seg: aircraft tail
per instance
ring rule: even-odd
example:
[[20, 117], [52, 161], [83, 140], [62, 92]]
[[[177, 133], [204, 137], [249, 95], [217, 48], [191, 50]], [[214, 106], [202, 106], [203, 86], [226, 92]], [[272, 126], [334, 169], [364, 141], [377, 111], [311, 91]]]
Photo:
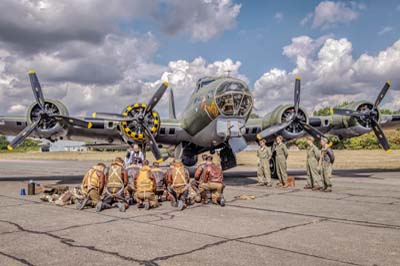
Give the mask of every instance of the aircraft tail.
[[174, 119], [176, 119], [175, 105], [174, 100], [173, 90], [171, 89], [170, 88], [169, 99], [169, 118]]

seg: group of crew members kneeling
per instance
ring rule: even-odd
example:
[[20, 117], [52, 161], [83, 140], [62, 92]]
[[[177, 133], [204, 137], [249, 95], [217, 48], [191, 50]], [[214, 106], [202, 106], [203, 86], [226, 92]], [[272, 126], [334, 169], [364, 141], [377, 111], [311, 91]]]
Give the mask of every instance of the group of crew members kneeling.
[[[332, 167], [335, 159], [333, 151], [329, 144], [328, 139], [322, 138], [320, 142], [322, 149], [320, 150], [314, 143], [314, 138], [310, 136], [307, 139], [308, 148], [307, 151], [307, 160], [306, 167], [308, 179], [307, 178], [307, 183], [304, 189], [311, 189], [315, 191], [332, 192], [332, 187], [331, 179], [332, 171]], [[270, 165], [270, 160], [272, 157], [274, 151], [276, 152], [275, 159], [275, 165], [279, 181], [276, 185], [284, 188], [288, 187], [287, 163], [288, 151], [282, 137], [278, 135], [272, 148], [266, 145], [266, 141], [262, 138], [259, 142], [260, 147], [257, 152], [258, 162], [258, 170], [257, 172], [258, 184], [262, 186], [272, 187]]]
[[213, 162], [212, 156], [202, 155], [203, 162], [198, 165], [193, 179], [191, 179], [188, 169], [182, 164], [181, 160], [173, 160], [166, 171], [162, 170], [157, 162], [154, 162], [151, 168], [149, 161], [138, 158], [134, 159], [128, 166], [121, 157], [115, 158], [108, 168], [103, 163], [99, 163], [91, 168], [84, 176], [81, 186], [81, 192], [84, 196], [76, 202], [76, 208], [81, 209], [88, 207], [95, 207], [97, 212], [110, 208], [116, 207], [123, 212], [131, 205], [136, 204], [138, 208], [150, 209], [158, 207], [160, 202], [168, 200], [172, 206], [183, 210], [189, 205], [197, 203], [207, 204], [210, 194], [213, 203], [221, 206], [225, 206], [225, 200], [223, 194], [224, 187], [223, 178], [223, 173], [221, 167]]

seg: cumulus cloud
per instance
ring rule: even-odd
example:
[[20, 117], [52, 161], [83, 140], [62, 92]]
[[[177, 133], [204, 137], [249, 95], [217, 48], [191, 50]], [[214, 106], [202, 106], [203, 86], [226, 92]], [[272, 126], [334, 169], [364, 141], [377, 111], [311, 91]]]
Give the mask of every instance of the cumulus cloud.
[[398, 75], [400, 68], [400, 40], [376, 55], [363, 54], [355, 59], [352, 54], [352, 43], [345, 38], [339, 39], [323, 37], [318, 39], [314, 39], [308, 36], [300, 36], [292, 39], [292, 43], [283, 48], [283, 54], [297, 65], [290, 71], [274, 68], [264, 74], [255, 82], [254, 89], [255, 104], [256, 108], [265, 112], [272, 111], [276, 106], [268, 103], [284, 104], [293, 103], [294, 80], [296, 75], [301, 75], [302, 89], [301, 105], [309, 112], [322, 107], [332, 106], [344, 102], [364, 99], [373, 101], [386, 80], [391, 80], [393, 93], [384, 100], [385, 108], [398, 109], [399, 103], [394, 96], [400, 89], [400, 79]]
[[[180, 91], [195, 87], [195, 79], [203, 75], [211, 75], [224, 74], [228, 69], [235, 73], [240, 66], [240, 62], [233, 62], [229, 60], [206, 63], [204, 59], [199, 58], [191, 62], [178, 60], [166, 65], [157, 64], [154, 59], [159, 50], [157, 39], [152, 33], [138, 33], [134, 31], [135, 21], [139, 19], [159, 22], [160, 28], [169, 34], [183, 33], [191, 36], [193, 40], [207, 40], [234, 26], [241, 7], [228, 0], [179, 1], [151, 0], [147, 1], [135, 0], [110, 1], [102, 0], [89, 0], [84, 2], [76, 0], [61, 1], [37, 0], [23, 0], [17, 1], [5, 0], [0, 3], [1, 10], [7, 10], [0, 18], [0, 103], [0, 114], [24, 114], [24, 109], [34, 101], [27, 73], [28, 69], [35, 69], [42, 84], [45, 97], [56, 99], [64, 102], [72, 114], [87, 115], [94, 111], [120, 112], [123, 107], [137, 101], [147, 101], [158, 86], [160, 77], [175, 79], [182, 75], [189, 75], [185, 82], [176, 83], [177, 93], [180, 98]], [[183, 23], [172, 25], [174, 18]], [[187, 92], [181, 95], [187, 98]], [[181, 67], [186, 64], [186, 68]]]
[[323, 1], [318, 4], [313, 12], [309, 13], [301, 20], [300, 24], [305, 25], [312, 20], [312, 27], [325, 29], [330, 28], [338, 24], [348, 23], [358, 18], [360, 10], [365, 9], [365, 5], [353, 2], [343, 2]]
[[196, 0], [189, 0], [185, 1], [175, 0], [166, 2], [171, 6], [167, 8], [166, 15], [159, 20], [163, 29], [168, 33], [175, 34], [182, 31], [190, 33], [193, 40], [204, 41], [208, 40], [223, 31], [232, 28], [236, 25], [236, 18], [240, 12], [241, 4], [233, 4], [231, 0], [204, 0], [200, 1]]

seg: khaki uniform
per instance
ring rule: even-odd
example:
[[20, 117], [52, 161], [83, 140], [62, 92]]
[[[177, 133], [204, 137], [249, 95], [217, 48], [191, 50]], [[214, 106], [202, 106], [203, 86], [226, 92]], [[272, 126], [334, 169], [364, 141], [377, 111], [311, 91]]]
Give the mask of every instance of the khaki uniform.
[[96, 207], [96, 211], [99, 211], [117, 206], [120, 208], [120, 211], [124, 211], [128, 206], [127, 202], [125, 198], [125, 187], [128, 182], [128, 176], [127, 172], [123, 167], [123, 163], [117, 162], [112, 162], [107, 175], [107, 180], [103, 195], [100, 202]]
[[139, 205], [140, 204], [147, 200], [148, 200], [150, 204], [150, 207], [154, 207], [153, 208], [158, 206], [158, 201], [155, 194], [156, 188], [156, 182], [154, 177], [152, 174], [150, 167], [146, 166], [144, 166], [139, 171], [134, 179], [135, 198]]
[[126, 168], [126, 170], [128, 174], [128, 184], [125, 189], [125, 196], [127, 199], [131, 199], [133, 198], [134, 190], [134, 179], [139, 171], [140, 171], [140, 167], [139, 166], [135, 164], [131, 164], [130, 166]]
[[307, 186], [312, 187], [322, 187], [321, 181], [321, 177], [318, 170], [318, 165], [320, 158], [321, 153], [320, 152], [318, 148], [313, 144], [311, 144], [307, 151], [307, 162], [306, 167], [308, 179], [307, 180]]
[[175, 166], [169, 171], [167, 171], [166, 177], [166, 181], [169, 194], [171, 198], [171, 205], [175, 206], [181, 202], [182, 206], [185, 206], [187, 199], [189, 191], [189, 186], [190, 186], [189, 182], [190, 176], [189, 171], [182, 164], [178, 164], [180, 165]]
[[205, 192], [208, 191], [211, 193], [212, 202], [215, 204], [221, 204], [221, 200], [223, 199], [223, 192], [224, 188], [223, 177], [222, 169], [214, 163], [209, 163], [211, 164], [207, 164], [206, 168], [204, 170], [203, 183], [200, 184], [200, 194], [202, 195], [202, 199], [204, 203], [207, 203], [207, 197]]
[[263, 184], [267, 185], [271, 184], [271, 183], [270, 160], [272, 155], [272, 152], [270, 147], [264, 146], [265, 147], [260, 147], [257, 152], [258, 161], [258, 165], [257, 176], [259, 184]]
[[81, 190], [85, 197], [86, 197], [91, 201], [91, 205], [94, 207], [100, 200], [100, 196], [103, 190], [105, 181], [105, 176], [103, 172], [103, 168], [99, 166], [93, 166], [85, 175], [82, 182], [81, 186]]
[[285, 184], [287, 184], [287, 162], [286, 162], [288, 155], [288, 151], [286, 146], [284, 143], [280, 143], [282, 144], [277, 145], [275, 149], [276, 153], [276, 167], [277, 173], [280, 183]]
[[333, 187], [332, 186], [331, 179], [332, 171], [332, 167], [334, 160], [334, 155], [333, 151], [330, 147], [326, 149], [322, 149], [321, 158], [320, 160], [321, 164], [321, 173], [323, 185], [324, 189]]
[[159, 200], [161, 201], [162, 197], [164, 194], [166, 190], [165, 174], [162, 170], [162, 169], [158, 167], [154, 167], [151, 171], [156, 183], [156, 190], [155, 192]]

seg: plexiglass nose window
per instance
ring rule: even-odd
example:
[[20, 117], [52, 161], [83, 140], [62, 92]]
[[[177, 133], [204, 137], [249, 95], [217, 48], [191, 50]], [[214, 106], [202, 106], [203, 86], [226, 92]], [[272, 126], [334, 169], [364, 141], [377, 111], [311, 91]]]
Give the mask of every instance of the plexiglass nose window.
[[245, 116], [249, 111], [252, 105], [252, 98], [250, 94], [246, 88], [240, 83], [233, 82], [229, 82], [221, 85], [218, 89], [216, 95], [216, 102], [218, 107], [223, 115], [228, 116]]

